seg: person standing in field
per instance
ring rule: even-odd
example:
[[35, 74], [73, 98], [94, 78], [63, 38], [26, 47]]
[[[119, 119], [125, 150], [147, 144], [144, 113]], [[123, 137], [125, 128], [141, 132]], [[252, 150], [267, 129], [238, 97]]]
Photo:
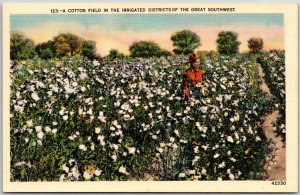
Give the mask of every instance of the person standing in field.
[[204, 71], [199, 68], [199, 58], [194, 54], [189, 57], [190, 68], [186, 70], [183, 76], [183, 88], [184, 96], [186, 101], [190, 101], [190, 99], [189, 88], [193, 87], [197, 84], [202, 82], [202, 78]]

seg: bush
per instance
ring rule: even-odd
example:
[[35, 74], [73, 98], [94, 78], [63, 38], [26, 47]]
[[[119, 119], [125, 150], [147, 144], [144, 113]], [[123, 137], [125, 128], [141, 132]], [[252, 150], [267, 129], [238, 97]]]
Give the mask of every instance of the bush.
[[35, 50], [34, 42], [30, 39], [27, 38], [21, 34], [15, 33], [11, 33], [10, 36], [10, 59], [13, 60], [23, 60], [32, 58], [36, 55]]
[[152, 57], [160, 57], [162, 53], [162, 50], [158, 44], [152, 41], [142, 41], [138, 42], [134, 42], [129, 48], [131, 57], [143, 57], [147, 58]]
[[217, 42], [217, 49], [219, 53], [219, 54], [228, 55], [236, 54], [239, 52], [239, 48], [240, 42], [236, 39], [238, 38], [238, 34], [234, 32], [228, 31], [223, 31], [218, 34], [218, 38], [216, 42]]
[[82, 56], [86, 57], [88, 59], [91, 61], [93, 61], [96, 57], [96, 42], [91, 40], [84, 40], [82, 46]]
[[193, 53], [196, 48], [201, 45], [200, 41], [200, 37], [195, 33], [189, 30], [182, 30], [184, 31], [179, 31], [174, 33], [171, 37], [172, 42], [173, 40], [173, 46], [176, 48], [172, 51], [176, 54], [183, 55], [187, 55]]
[[250, 53], [259, 53], [263, 48], [263, 39], [258, 37], [252, 37], [254, 38], [250, 38], [248, 41], [248, 46], [250, 50]]
[[56, 56], [55, 54], [56, 50], [55, 43], [54, 41], [47, 41], [49, 42], [38, 44], [35, 48], [35, 50], [38, 55], [41, 59], [50, 59]]

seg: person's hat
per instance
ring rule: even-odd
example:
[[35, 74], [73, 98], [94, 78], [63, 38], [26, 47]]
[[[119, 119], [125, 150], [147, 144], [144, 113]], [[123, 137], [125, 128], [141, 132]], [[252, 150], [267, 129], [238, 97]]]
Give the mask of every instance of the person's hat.
[[194, 62], [198, 59], [200, 59], [194, 54], [190, 56], [189, 59], [190, 62]]

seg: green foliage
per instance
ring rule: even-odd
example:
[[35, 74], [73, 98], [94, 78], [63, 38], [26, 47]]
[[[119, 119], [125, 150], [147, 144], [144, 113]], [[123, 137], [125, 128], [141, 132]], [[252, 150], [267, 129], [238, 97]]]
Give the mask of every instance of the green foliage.
[[176, 54], [182, 55], [186, 55], [192, 53], [193, 53], [194, 49], [196, 49], [200, 44], [200, 37], [195, 33], [189, 30], [184, 30], [176, 32], [175, 33], [171, 35], [171, 39], [173, 42], [173, 46], [176, 48], [172, 51]]
[[172, 53], [166, 50], [162, 50], [160, 55], [163, 56], [167, 57], [168, 56], [172, 56]]
[[81, 54], [82, 50], [82, 45], [83, 41], [81, 38], [74, 34], [69, 33], [66, 33], [62, 34], [57, 35], [59, 36], [54, 37], [54, 39], [56, 50], [56, 55], [60, 57], [63, 56], [73, 56], [79, 54]]
[[35, 56], [35, 51], [34, 42], [21, 34], [15, 33], [11, 33], [10, 38], [10, 59], [13, 60], [22, 60], [29, 59]]
[[141, 41], [137, 42], [134, 42], [129, 48], [131, 55], [131, 57], [143, 57], [147, 58], [152, 57], [157, 57], [161, 56], [161, 54], [162, 50], [158, 44], [152, 41]]
[[217, 49], [220, 54], [227, 55], [237, 54], [239, 52], [239, 48], [240, 42], [236, 39], [238, 38], [238, 34], [234, 32], [228, 31], [223, 31], [218, 34], [218, 38], [216, 42], [217, 42]]
[[44, 43], [38, 44], [35, 48], [35, 50], [38, 55], [41, 59], [50, 59], [54, 57], [55, 57], [56, 48], [55, 47], [55, 42], [50, 40], [50, 41]]
[[263, 48], [263, 39], [258, 37], [253, 37], [249, 39], [248, 42], [248, 48], [250, 49], [250, 53], [259, 53]]
[[91, 40], [85, 40], [84, 42], [83, 40], [82, 49], [82, 56], [87, 57], [89, 60], [93, 61], [96, 57], [96, 42]]
[[119, 51], [116, 49], [112, 49], [109, 51], [109, 55], [106, 57], [112, 60], [119, 59], [120, 59], [124, 58], [124, 54]]

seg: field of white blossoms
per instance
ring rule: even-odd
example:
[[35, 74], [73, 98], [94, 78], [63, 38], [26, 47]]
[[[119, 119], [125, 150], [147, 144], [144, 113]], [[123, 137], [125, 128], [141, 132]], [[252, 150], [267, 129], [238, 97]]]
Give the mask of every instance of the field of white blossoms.
[[285, 79], [285, 55], [284, 51], [274, 51], [270, 53], [262, 55], [258, 58], [258, 61], [262, 66], [266, 75], [265, 74], [265, 78], [266, 82], [270, 89], [272, 94], [276, 97], [277, 102], [275, 105], [279, 111], [280, 114], [279, 117], [274, 125], [274, 129], [277, 135], [281, 137], [283, 142], [285, 143], [286, 139], [286, 120], [285, 116], [286, 116], [285, 112], [286, 108]]
[[[118, 60], [101, 64], [92, 64], [80, 57], [44, 61], [36, 59], [20, 63], [11, 67], [11, 129], [10, 133], [11, 181], [68, 181], [139, 180], [260, 180], [266, 177], [263, 167], [268, 151], [268, 142], [261, 128], [263, 117], [274, 109], [276, 100], [267, 97], [260, 89], [261, 81], [256, 72], [256, 57], [244, 54], [233, 57], [219, 57], [207, 56], [201, 59], [201, 66], [205, 71], [203, 83], [190, 90], [192, 99], [190, 103], [184, 102], [181, 84], [187, 58], [178, 56], [165, 58], [133, 59]], [[268, 68], [269, 63], [276, 64], [275, 58], [284, 63], [284, 53], [265, 53], [262, 59]], [[283, 86], [276, 84], [276, 70], [271, 68], [272, 75], [267, 82], [275, 82], [274, 88], [277, 89]]]

